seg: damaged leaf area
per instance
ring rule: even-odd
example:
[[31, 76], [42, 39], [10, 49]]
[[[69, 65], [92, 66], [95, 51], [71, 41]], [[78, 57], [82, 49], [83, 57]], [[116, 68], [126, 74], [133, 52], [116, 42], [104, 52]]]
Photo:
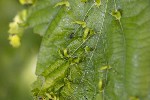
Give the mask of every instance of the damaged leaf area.
[[150, 0], [36, 0], [33, 6], [28, 9], [27, 25], [34, 30], [35, 33], [40, 34], [43, 38], [40, 49], [36, 70], [37, 79], [32, 86], [32, 92], [35, 99], [44, 100], [113, 100], [150, 100], [150, 54], [150, 7]]

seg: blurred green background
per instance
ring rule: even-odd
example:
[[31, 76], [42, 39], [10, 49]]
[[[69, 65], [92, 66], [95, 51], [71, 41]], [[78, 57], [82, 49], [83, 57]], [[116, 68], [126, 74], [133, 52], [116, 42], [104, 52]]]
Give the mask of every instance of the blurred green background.
[[0, 0], [0, 100], [33, 100], [30, 90], [30, 85], [36, 78], [36, 76], [34, 74], [37, 55], [41, 41], [41, 37], [38, 35], [33, 33], [31, 29], [26, 30], [26, 31], [22, 38], [21, 39], [21, 47], [17, 48], [13, 48], [9, 43], [8, 39], [8, 35], [9, 23], [13, 21], [13, 17], [20, 11], [26, 7], [21, 5], [20, 5], [18, 1], [19, 0]]

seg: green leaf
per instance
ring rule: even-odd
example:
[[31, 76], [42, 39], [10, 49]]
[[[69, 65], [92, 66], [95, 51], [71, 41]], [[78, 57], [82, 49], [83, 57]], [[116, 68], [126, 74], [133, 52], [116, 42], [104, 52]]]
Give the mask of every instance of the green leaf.
[[[134, 98], [142, 100], [146, 100], [150, 99], [150, 61], [150, 38], [150, 0], [101, 0], [101, 4], [98, 8], [95, 4], [94, 0], [89, 0], [86, 3], [81, 0], [68, 0], [70, 6], [61, 5], [56, 7], [54, 6], [62, 0], [38, 0], [34, 5], [29, 11], [28, 23], [30, 27], [33, 27], [35, 32], [43, 36], [43, 39], [39, 53], [36, 71], [38, 78], [36, 83], [39, 83], [39, 85], [33, 86], [34, 92], [38, 97], [42, 96], [51, 99], [50, 97], [53, 97], [53, 99], [66, 100], [121, 100], [131, 100]], [[86, 27], [93, 31], [94, 35], [86, 35], [86, 39], [83, 37], [84, 33], [89, 34], [87, 29], [85, 33], [85, 29], [81, 23], [73, 23], [76, 22], [85, 22]], [[110, 66], [110, 69], [107, 68], [103, 70], [99, 70], [105, 66]], [[67, 55], [63, 54], [64, 50]], [[89, 48], [87, 52], [87, 47]]]

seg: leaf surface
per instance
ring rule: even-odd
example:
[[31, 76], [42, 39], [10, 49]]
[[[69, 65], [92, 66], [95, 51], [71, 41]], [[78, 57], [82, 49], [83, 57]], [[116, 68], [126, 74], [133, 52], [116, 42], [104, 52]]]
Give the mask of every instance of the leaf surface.
[[[133, 97], [141, 99], [146, 100], [150, 99], [150, 61], [150, 38], [150, 0], [101, 0], [101, 4], [99, 8], [95, 5], [93, 0], [89, 0], [85, 3], [78, 0], [68, 0], [70, 7], [66, 7], [65, 5], [54, 7], [61, 0], [37, 0], [36, 4], [29, 10], [30, 15], [28, 18], [28, 23], [30, 27], [34, 27], [34, 31], [42, 35], [43, 39], [39, 53], [37, 66], [36, 71], [38, 78], [35, 84], [39, 85], [33, 85], [33, 91], [36, 96], [40, 96], [48, 98], [56, 98], [62, 100], [121, 100], [127, 100]], [[86, 27], [93, 31], [95, 33], [92, 35], [87, 35], [87, 39], [83, 39], [85, 28], [82, 27], [82, 25], [73, 23], [76, 21], [82, 21], [86, 22]], [[118, 11], [121, 13], [120, 20], [116, 19], [111, 13], [114, 11]], [[111, 66], [111, 69], [99, 70], [104, 66]], [[68, 50], [65, 55], [64, 50]], [[102, 82], [102, 87], [98, 84]]]

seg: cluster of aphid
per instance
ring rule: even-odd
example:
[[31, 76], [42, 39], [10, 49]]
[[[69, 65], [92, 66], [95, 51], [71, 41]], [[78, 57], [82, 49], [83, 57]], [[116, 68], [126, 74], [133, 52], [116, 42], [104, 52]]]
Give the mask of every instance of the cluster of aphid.
[[113, 68], [111, 67], [108, 65], [109, 66], [104, 66], [100, 67], [99, 72], [100, 70], [101, 76], [101, 77], [99, 81], [98, 88], [99, 86], [99, 91], [102, 92], [104, 92], [104, 89], [107, 83], [107, 75], [104, 74], [107, 74], [107, 71]]
[[[78, 20], [71, 23], [76, 24], [77, 24], [81, 26], [82, 27], [84, 31], [82, 36], [83, 42], [82, 44], [86, 42], [89, 38], [90, 37], [94, 35], [95, 33], [93, 29], [88, 28], [86, 22], [84, 21], [80, 21]], [[59, 50], [59, 54], [61, 58], [67, 59], [70, 58], [76, 61], [75, 62], [75, 63], [79, 63], [81, 59], [79, 57], [75, 58], [75, 59], [71, 57], [72, 55], [73, 54], [69, 54], [69, 50], [65, 49], [63, 50]], [[70, 7], [70, 3], [66, 0], [64, 1], [59, 2], [53, 7], [63, 6]], [[101, 1], [99, 0], [94, 0], [94, 4], [98, 7], [101, 5]], [[84, 48], [86, 53], [87, 52], [90, 50], [90, 49], [91, 48], [87, 46]], [[88, 2], [88, 0], [81, 0], [81, 2], [85, 2], [84, 3]], [[75, 34], [72, 34], [71, 33], [70, 38], [74, 37], [73, 36], [71, 36]]]
[[[107, 83], [107, 75], [106, 75], [108, 70], [112, 69], [112, 67], [111, 67], [109, 65], [105, 66], [100, 67], [100, 70], [99, 68], [102, 77], [100, 79], [98, 84], [99, 90], [99, 92], [104, 92], [105, 87]], [[88, 28], [85, 21], [81, 21], [77, 20], [78, 21], [75, 21], [72, 23], [80, 25], [83, 29], [84, 30], [82, 38], [83, 39], [83, 43], [87, 41], [89, 37], [93, 36], [95, 33], [93, 29]], [[72, 54], [70, 54], [68, 49], [62, 49], [64, 50], [59, 50], [58, 52], [60, 56], [63, 59], [68, 60], [72, 63], [70, 64], [76, 64], [80, 62], [81, 60], [82, 62], [82, 58], [78, 57], [72, 57]], [[121, 11], [116, 9], [109, 14], [116, 18], [116, 21], [117, 19], [120, 23], [121, 15]], [[66, 0], [59, 2], [53, 7], [63, 6], [70, 7], [70, 3]], [[101, 4], [101, 0], [94, 0], [94, 5], [98, 7], [100, 7]], [[84, 48], [85, 52], [89, 52], [91, 48], [87, 46]], [[139, 100], [138, 98], [132, 97], [131, 96], [130, 100]], [[84, 3], [88, 2], [88, 0], [81, 0], [81, 2], [85, 2]], [[47, 94], [48, 97], [51, 98], [51, 95]], [[71, 34], [70, 37], [71, 39], [73, 36], [73, 34]], [[54, 100], [58, 99], [55, 97], [54, 97]]]
[[[79, 49], [81, 45], [71, 54], [70, 54], [68, 49], [59, 50], [58, 52], [61, 58], [69, 61], [71, 65], [73, 64], [77, 64], [81, 62], [84, 58], [82, 57], [74, 57], [73, 55], [77, 50], [78, 49]], [[96, 33], [94, 31], [86, 26], [86, 22], [82, 21], [77, 21], [73, 22], [73, 23], [81, 25], [84, 30], [82, 38], [83, 40], [82, 44], [84, 44], [89, 38], [90, 37], [94, 35]], [[90, 47], [86, 46], [85, 46], [84, 50], [86, 54], [87, 53], [92, 50]]]
[[[83, 43], [87, 41], [89, 37], [93, 36], [95, 33], [93, 29], [88, 28], [85, 21], [75, 21], [72, 23], [76, 24], [81, 25], [81, 26], [83, 29], [84, 30], [82, 38], [83, 39]], [[68, 50], [66, 49], [62, 50], [59, 50], [59, 54], [61, 58], [65, 59], [68, 58], [72, 58], [69, 54]], [[99, 91], [102, 92], [103, 92], [104, 88], [106, 84], [105, 84], [107, 80], [106, 78], [105, 80], [103, 75], [103, 79], [102, 77], [99, 81], [98, 88], [99, 86]], [[112, 68], [109, 66], [104, 66], [100, 68], [100, 70], [102, 74], [106, 73], [106, 71], [107, 71]], [[69, 7], [70, 5], [68, 1], [61, 1], [63, 2], [59, 2], [58, 5], [57, 3], [55, 7], [59, 5], [66, 5], [64, 6]], [[94, 0], [96, 6], [99, 7], [101, 5], [101, 1], [99, 0]], [[91, 49], [91, 48], [87, 46], [83, 49], [85, 49], [85, 52], [89, 52]], [[79, 63], [81, 59], [78, 57], [79, 58], [75, 59], [75, 63]], [[85, 3], [89, 0], [81, 0], [81, 2], [85, 2]], [[114, 15], [116, 14], [112, 13], [113, 16], [116, 16]]]
[[[81, 25], [81, 26], [83, 29], [84, 30], [82, 38], [83, 39], [83, 43], [87, 41], [89, 37], [93, 36], [95, 33], [93, 29], [88, 28], [85, 21], [75, 21], [72, 23], [76, 24]], [[103, 76], [99, 81], [98, 87], [99, 87], [100, 92], [103, 92], [104, 90], [104, 88], [106, 84], [107, 79], [106, 77], [102, 75]], [[67, 49], [63, 49], [65, 50], [59, 50], [59, 54], [61, 58], [66, 59], [72, 58]], [[121, 13], [117, 10], [113, 11], [110, 13], [110, 14], [118, 20], [120, 21], [121, 17]], [[70, 3], [67, 1], [63, 1], [58, 3], [55, 5], [55, 7], [59, 6], [63, 6], [70, 7]], [[100, 69], [101, 73], [103, 74], [110, 69], [112, 68], [109, 66], [102, 66]], [[100, 7], [101, 3], [101, 0], [94, 0], [94, 5], [98, 7]], [[79, 63], [81, 60], [78, 56], [76, 59], [75, 58], [73, 62], [72, 60], [74, 59], [71, 59], [71, 62], [75, 63]], [[85, 49], [85, 53], [86, 52], [90, 51], [90, 47], [87, 46], [83, 49]], [[84, 3], [88, 2], [88, 0], [81, 0], [81, 2], [85, 2]]]
[[[58, 50], [58, 51], [60, 58], [65, 60], [69, 61], [71, 65], [73, 64], [77, 64], [81, 62], [84, 59], [81, 57], [73, 57], [73, 54], [70, 54], [69, 50], [68, 49], [64, 49], [62, 50]], [[89, 38], [90, 37], [94, 35], [95, 33], [95, 31], [94, 30], [89, 28], [88, 26], [87, 28], [87, 24], [84, 20], [82, 21], [76, 20], [78, 21], [74, 21], [73, 24], [77, 24], [81, 26], [82, 27], [84, 31], [83, 30], [82, 40], [83, 38], [83, 43], [85, 43]], [[102, 76], [99, 81], [98, 85], [100, 93], [101, 92], [103, 92], [106, 85], [107, 79], [107, 77], [105, 77], [106, 71], [110, 70], [112, 68], [109, 65], [107, 66], [102, 66], [100, 69], [100, 73], [101, 71]], [[58, 2], [54, 7], [62, 6], [69, 7], [70, 7], [70, 3], [66, 0], [60, 2]], [[117, 10], [116, 10], [111, 13], [110, 14], [118, 20], [120, 21], [121, 15], [121, 13]], [[94, 4], [96, 7], [100, 7], [101, 3], [101, 0], [94, 0]], [[84, 50], [86, 53], [92, 50], [91, 49], [91, 48], [87, 46], [85, 46]], [[81, 0], [81, 2], [85, 2], [84, 3], [88, 2], [88, 0]], [[51, 98], [51, 95], [49, 94], [47, 94], [47, 97]], [[73, 36], [71, 36], [75, 34], [71, 34], [70, 37], [70, 38], [74, 37]], [[55, 98], [56, 100], [56, 97]]]

